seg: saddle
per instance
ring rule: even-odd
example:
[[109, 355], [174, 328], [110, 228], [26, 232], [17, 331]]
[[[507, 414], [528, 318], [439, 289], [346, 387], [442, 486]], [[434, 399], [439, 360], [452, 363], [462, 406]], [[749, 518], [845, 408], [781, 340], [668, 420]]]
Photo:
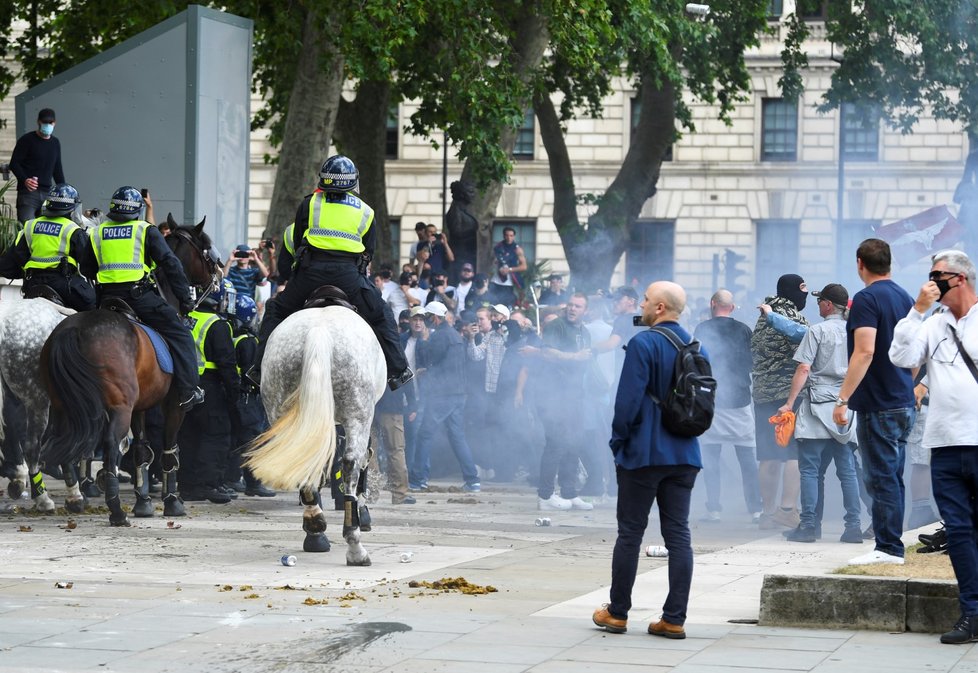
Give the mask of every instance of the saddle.
[[338, 306], [357, 312], [357, 308], [350, 303], [346, 294], [340, 288], [330, 285], [323, 285], [314, 290], [304, 304], [302, 309], [315, 308], [322, 308], [330, 306]]
[[43, 298], [59, 306], [64, 306], [64, 303], [60, 295], [51, 286], [44, 284], [37, 284], [24, 291], [23, 295], [25, 299]]
[[124, 299], [117, 297], [111, 296], [103, 299], [100, 304], [100, 308], [120, 313], [132, 321], [136, 322], [140, 322], [137, 315], [130, 305]]

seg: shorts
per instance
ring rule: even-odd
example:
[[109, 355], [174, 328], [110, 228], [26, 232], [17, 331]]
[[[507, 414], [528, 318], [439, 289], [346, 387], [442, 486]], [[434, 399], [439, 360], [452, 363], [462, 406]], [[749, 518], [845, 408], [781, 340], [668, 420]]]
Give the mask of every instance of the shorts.
[[785, 402], [754, 402], [754, 416], [756, 451], [756, 457], [758, 461], [786, 461], [798, 459], [798, 449], [796, 441], [793, 436], [787, 447], [781, 447], [776, 443], [774, 427], [768, 420], [771, 416], [777, 415], [779, 409]]

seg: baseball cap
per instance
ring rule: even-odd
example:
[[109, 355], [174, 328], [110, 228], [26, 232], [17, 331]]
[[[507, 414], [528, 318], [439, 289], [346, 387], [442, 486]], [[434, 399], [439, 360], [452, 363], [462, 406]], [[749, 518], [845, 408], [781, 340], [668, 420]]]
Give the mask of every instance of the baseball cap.
[[410, 309], [410, 314], [409, 312], [410, 317], [421, 316], [425, 315], [426, 311], [424, 307], [420, 306], [415, 306]]
[[38, 121], [48, 123], [56, 121], [55, 113], [53, 109], [48, 108], [44, 108], [39, 111], [38, 116]]
[[236, 250], [242, 252], [250, 252], [251, 249], [249, 245], [245, 244], [240, 244], [236, 246]]
[[447, 307], [443, 303], [436, 301], [431, 301], [425, 307], [425, 313], [438, 316], [443, 318], [447, 313]]
[[623, 297], [628, 297], [635, 300], [638, 300], [638, 295], [635, 289], [629, 286], [621, 286], [616, 289], [613, 293], [613, 298], [617, 300]]
[[504, 317], [504, 320], [508, 320], [510, 317], [510, 309], [504, 305], [500, 304], [490, 306], [492, 310], [500, 314]]
[[563, 274], [553, 273], [549, 275], [547, 279], [548, 281], [561, 280], [563, 279]]
[[840, 307], [846, 307], [848, 303], [849, 297], [848, 292], [845, 287], [837, 283], [829, 283], [820, 291], [814, 291], [810, 294], [820, 299], [825, 299]]

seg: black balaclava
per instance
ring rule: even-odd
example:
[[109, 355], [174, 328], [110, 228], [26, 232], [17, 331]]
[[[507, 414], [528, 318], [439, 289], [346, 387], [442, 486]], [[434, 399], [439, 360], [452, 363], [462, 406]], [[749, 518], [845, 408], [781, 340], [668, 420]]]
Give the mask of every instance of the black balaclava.
[[799, 311], [804, 310], [807, 299], [807, 293], [799, 288], [805, 282], [803, 278], [796, 274], [785, 274], [780, 277], [777, 284], [777, 296], [791, 300]]

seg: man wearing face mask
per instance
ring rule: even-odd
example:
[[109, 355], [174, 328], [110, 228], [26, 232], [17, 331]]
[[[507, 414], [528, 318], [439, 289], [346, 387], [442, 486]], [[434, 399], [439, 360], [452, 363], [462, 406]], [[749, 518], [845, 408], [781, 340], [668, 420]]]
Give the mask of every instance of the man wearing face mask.
[[[969, 257], [959, 250], [945, 250], [934, 255], [928, 281], [922, 287], [912, 308], [896, 325], [888, 355], [895, 365], [910, 368], [926, 365], [930, 407], [922, 441], [923, 446], [931, 451], [931, 477], [934, 495], [947, 532], [948, 551], [959, 587], [960, 620], [939, 639], [946, 644], [962, 644], [978, 640], [978, 548], [975, 543], [978, 518], [974, 505], [978, 492], [978, 417], [974, 412], [974, 401], [978, 393], [978, 374], [973, 363], [978, 356], [978, 296], [975, 289], [976, 269]], [[939, 301], [946, 309], [924, 317], [934, 303]]]
[[54, 185], [66, 182], [62, 167], [60, 142], [52, 135], [56, 124], [55, 113], [51, 108], [43, 108], [38, 115], [38, 128], [20, 137], [15, 146], [9, 163], [10, 169], [17, 178], [17, 219], [22, 223], [37, 217], [45, 197]]
[[[752, 392], [759, 482], [763, 511], [756, 521], [762, 529], [795, 528], [800, 522], [797, 504], [800, 488], [797, 444], [792, 440], [786, 448], [776, 445], [774, 427], [768, 421], [788, 399], [796, 364], [793, 359], [796, 347], [786, 336], [774, 329], [763, 315], [758, 319], [751, 337], [751, 348], [753, 359], [753, 387]], [[776, 296], [765, 300], [772, 310], [794, 322], [807, 326], [808, 322], [801, 313], [807, 302], [807, 286], [803, 278], [796, 274], [785, 274], [778, 279]], [[781, 498], [777, 499], [780, 486]]]
[[866, 239], [857, 250], [857, 270], [866, 287], [853, 297], [847, 324], [848, 370], [839, 392], [832, 420], [839, 426], [847, 425], [849, 408], [856, 412], [859, 449], [862, 459], [865, 483], [873, 502], [871, 511], [875, 544], [873, 551], [850, 560], [850, 564], [863, 565], [875, 563], [904, 564], [904, 546], [901, 539], [903, 530], [905, 491], [903, 479], [907, 442], [916, 414], [913, 379], [910, 370], [895, 365], [887, 355], [897, 322], [907, 315], [915, 301], [890, 278], [891, 253], [889, 245], [881, 239]]

